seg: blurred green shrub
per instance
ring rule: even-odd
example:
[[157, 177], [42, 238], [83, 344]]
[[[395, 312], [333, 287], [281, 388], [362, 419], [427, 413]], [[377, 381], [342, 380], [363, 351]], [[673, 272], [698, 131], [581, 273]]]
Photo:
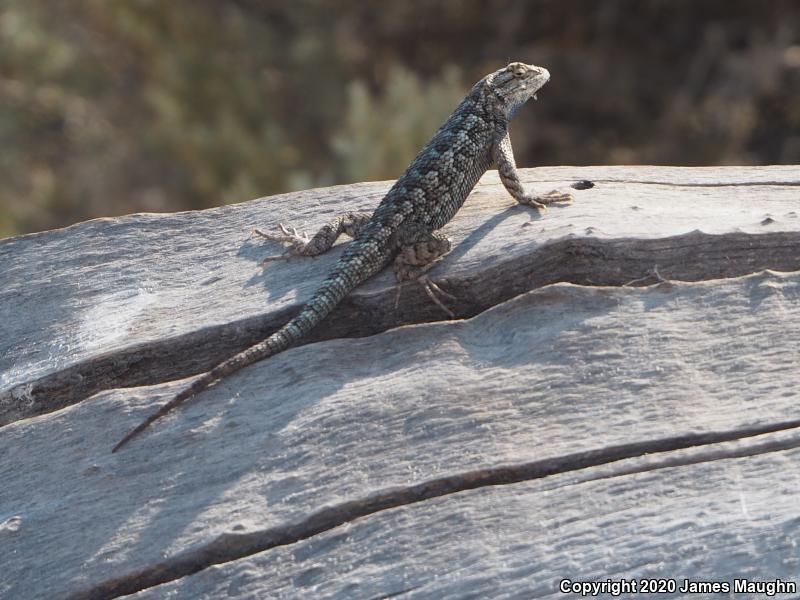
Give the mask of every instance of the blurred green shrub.
[[519, 164], [711, 164], [800, 163], [800, 5], [789, 0], [676, 2], [629, 0], [509, 3], [505, 0], [435, 0], [398, 3], [368, 3], [355, 0], [69, 0], [3, 0], [0, 13], [0, 236], [58, 227], [90, 218], [139, 211], [170, 211], [201, 208], [312, 186], [396, 177], [478, 77], [512, 59], [544, 64], [554, 75], [535, 107], [521, 112], [512, 131]]
[[459, 69], [453, 66], [446, 67], [440, 76], [425, 84], [417, 76], [402, 66], [391, 66], [383, 93], [378, 96], [371, 94], [367, 84], [361, 80], [354, 81], [348, 87], [347, 103], [343, 127], [332, 137], [332, 144], [340, 165], [340, 171], [346, 181], [378, 180], [396, 178], [408, 165], [411, 160], [463, 98], [469, 86], [463, 82]]

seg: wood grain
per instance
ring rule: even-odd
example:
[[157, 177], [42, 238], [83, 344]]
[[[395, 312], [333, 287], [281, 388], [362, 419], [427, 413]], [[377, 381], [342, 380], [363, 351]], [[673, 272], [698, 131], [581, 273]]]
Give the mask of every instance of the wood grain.
[[[331, 268], [340, 250], [316, 259], [298, 259], [258, 269], [259, 257], [275, 251], [275, 245], [246, 237], [251, 229], [287, 222], [313, 230], [335, 214], [375, 206], [390, 182], [299, 192], [211, 210], [170, 215], [141, 215], [92, 221], [63, 230], [0, 241], [0, 316], [5, 330], [0, 338], [0, 424], [56, 410], [82, 400], [103, 389], [154, 384], [204, 372], [223, 359], [269, 335], [296, 313]], [[586, 178], [596, 182], [594, 189], [577, 192], [574, 206], [551, 209], [544, 217], [515, 204], [500, 184], [495, 171], [486, 175], [455, 220], [444, 229], [454, 242], [455, 250], [430, 274], [459, 299], [450, 307], [464, 319], [525, 291], [559, 281], [590, 285], [649, 284], [661, 277], [690, 281], [742, 275], [765, 269], [786, 271], [800, 269], [800, 169], [793, 167], [701, 168], [649, 167], [564, 167], [523, 170], [526, 185], [540, 191]], [[388, 272], [354, 292], [307, 341], [370, 335], [404, 324], [441, 320], [447, 316], [417, 286], [406, 285], [395, 309], [396, 288]]]
[[[573, 206], [551, 211], [541, 219], [513, 206], [487, 177], [449, 232], [457, 246], [433, 278], [459, 291], [459, 310], [478, 310], [472, 318], [405, 325], [366, 337], [362, 322], [329, 329], [330, 339], [293, 349], [243, 370], [205, 392], [116, 455], [109, 450], [121, 436], [185, 381], [128, 387], [136, 377], [103, 370], [105, 390], [38, 417], [22, 412], [0, 430], [0, 598], [109, 598], [136, 592], [143, 598], [294, 597], [560, 597], [558, 582], [651, 577], [730, 581], [737, 577], [799, 581], [797, 498], [800, 487], [797, 376], [800, 365], [800, 275], [793, 212], [800, 209], [795, 169], [584, 168], [534, 169], [541, 188], [588, 177], [599, 182]], [[25, 384], [48, 375], [35, 350], [65, 358], [52, 372], [162, 344], [163, 353], [127, 368], [134, 372], [156, 364], [157, 378], [192, 360], [172, 340], [185, 336], [208, 354], [223, 329], [230, 345], [247, 337], [241, 325], [293, 311], [334, 257], [291, 262], [248, 288], [254, 262], [267, 248], [251, 246], [247, 256], [223, 255], [232, 277], [204, 286], [192, 276], [192, 256], [229, 243], [245, 228], [247, 205], [215, 210], [215, 230], [179, 251], [163, 233], [183, 219], [198, 226], [209, 214], [134, 216], [1, 243], [3, 311], [22, 293], [18, 318], [2, 321], [18, 338], [3, 336], [5, 375]], [[354, 319], [394, 295], [391, 279], [382, 275], [341, 308]], [[71, 261], [74, 270], [38, 274], [31, 264], [37, 245], [40, 261]], [[426, 321], [421, 294], [408, 291], [400, 301]], [[152, 302], [122, 295], [104, 305], [111, 293], [142, 288], [156, 295]], [[118, 247], [107, 227], [128, 227]], [[10, 360], [9, 351], [29, 343], [34, 347]], [[701, 190], [695, 198], [669, 194], [684, 189]], [[654, 265], [662, 278], [694, 280], [656, 283]], [[79, 257], [72, 235], [83, 240]]]

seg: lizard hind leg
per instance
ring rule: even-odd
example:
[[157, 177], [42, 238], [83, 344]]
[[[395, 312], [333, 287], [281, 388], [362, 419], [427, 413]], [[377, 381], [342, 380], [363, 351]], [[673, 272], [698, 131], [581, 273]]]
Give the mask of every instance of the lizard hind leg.
[[336, 217], [324, 225], [313, 237], [309, 238], [307, 232], [299, 233], [294, 227], [290, 230], [281, 223], [277, 227], [278, 233], [265, 232], [254, 228], [253, 233], [266, 239], [289, 244], [289, 248], [282, 254], [265, 257], [260, 264], [264, 265], [269, 262], [286, 259], [294, 255], [307, 256], [316, 256], [328, 251], [333, 245], [341, 234], [345, 234], [352, 238], [356, 238], [364, 228], [371, 217], [371, 213], [357, 212], [350, 212]]
[[439, 299], [439, 295], [451, 300], [455, 300], [454, 296], [444, 291], [426, 275], [427, 271], [436, 265], [451, 249], [451, 241], [438, 232], [423, 232], [413, 236], [403, 244], [394, 262], [394, 270], [395, 276], [400, 285], [398, 286], [395, 306], [398, 306], [402, 286], [405, 282], [414, 280], [418, 282], [432, 301], [441, 309], [451, 317], [456, 315]]

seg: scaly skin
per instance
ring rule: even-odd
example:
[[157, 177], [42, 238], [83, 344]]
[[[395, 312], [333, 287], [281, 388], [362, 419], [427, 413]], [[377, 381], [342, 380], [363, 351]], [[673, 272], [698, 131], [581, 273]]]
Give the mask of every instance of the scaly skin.
[[[224, 361], [197, 379], [129, 433], [112, 449], [114, 453], [159, 418], [187, 399], [197, 394], [221, 379], [247, 366], [276, 354], [292, 346], [327, 316], [350, 291], [394, 261], [397, 280], [418, 279], [436, 303], [449, 312], [435, 296], [434, 291], [442, 292], [424, 276], [425, 271], [450, 250], [450, 242], [437, 231], [452, 219], [481, 177], [493, 162], [497, 164], [501, 181], [518, 202], [540, 209], [547, 203], [571, 201], [571, 195], [553, 192], [539, 197], [526, 193], [519, 179], [508, 134], [508, 124], [519, 108], [549, 80], [549, 71], [540, 67], [514, 62], [480, 80], [395, 183], [372, 215], [365, 213], [349, 213], [333, 220], [310, 239], [281, 227], [282, 234], [259, 234], [291, 245], [288, 254], [311, 256], [327, 251], [342, 232], [354, 237], [329, 276], [297, 316], [265, 340]], [[284, 256], [268, 257], [265, 261], [280, 259]]]

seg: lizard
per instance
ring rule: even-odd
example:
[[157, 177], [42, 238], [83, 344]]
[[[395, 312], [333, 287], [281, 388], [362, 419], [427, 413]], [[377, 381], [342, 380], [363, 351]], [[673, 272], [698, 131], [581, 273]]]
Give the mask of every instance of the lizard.
[[448, 312], [435, 296], [434, 291], [446, 295], [424, 273], [450, 251], [450, 240], [438, 231], [453, 218], [483, 174], [494, 162], [504, 187], [521, 204], [543, 211], [548, 203], [573, 201], [570, 193], [554, 191], [539, 196], [526, 192], [520, 180], [508, 131], [508, 125], [519, 109], [549, 81], [550, 75], [546, 68], [519, 62], [513, 62], [479, 80], [390, 189], [373, 213], [354, 212], [336, 217], [311, 237], [279, 225], [279, 233], [254, 232], [266, 238], [290, 244], [284, 255], [266, 257], [261, 264], [294, 255], [316, 256], [330, 249], [342, 233], [353, 238], [327, 278], [295, 317], [264, 340], [223, 361], [196, 379], [127, 434], [111, 451], [117, 451], [151, 424], [183, 402], [238, 370], [288, 349], [325, 318], [352, 289], [394, 262], [394, 273], [399, 283], [417, 280], [433, 300]]

